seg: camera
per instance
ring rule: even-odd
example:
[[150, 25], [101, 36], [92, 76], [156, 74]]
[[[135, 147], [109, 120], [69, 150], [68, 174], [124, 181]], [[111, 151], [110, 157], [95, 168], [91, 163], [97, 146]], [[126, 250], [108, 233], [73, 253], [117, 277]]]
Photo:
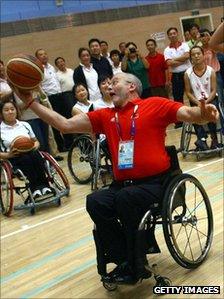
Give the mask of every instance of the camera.
[[133, 48], [129, 48], [129, 52], [132, 53], [136, 53], [136, 48], [132, 47]]

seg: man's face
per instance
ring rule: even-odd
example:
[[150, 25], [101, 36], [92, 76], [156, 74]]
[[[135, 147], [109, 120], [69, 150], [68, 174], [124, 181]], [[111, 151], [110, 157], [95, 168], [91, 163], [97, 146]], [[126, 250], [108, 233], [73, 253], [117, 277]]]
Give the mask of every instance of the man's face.
[[149, 52], [151, 53], [155, 52], [156, 47], [154, 43], [155, 42], [150, 41], [148, 42], [147, 42], [146, 46]]
[[129, 91], [129, 87], [131, 83], [127, 82], [126, 77], [125, 79], [125, 74], [117, 74], [111, 79], [111, 83], [109, 87], [109, 89], [110, 95], [115, 106], [116, 107], [121, 107], [126, 101], [128, 97]]
[[119, 55], [118, 54], [114, 54], [111, 56], [111, 60], [115, 63], [119, 62]]
[[121, 43], [119, 46], [119, 49], [121, 53], [125, 53], [125, 48], [126, 50], [125, 43]]
[[48, 56], [46, 52], [44, 51], [46, 50], [39, 50], [37, 54], [37, 58], [43, 63], [41, 64], [47, 64], [48, 60]]
[[105, 54], [108, 52], [108, 47], [106, 43], [101, 43], [100, 48], [101, 48], [101, 52]]
[[92, 55], [100, 55], [101, 51], [100, 44], [99, 43], [95, 41], [96, 42], [92, 42], [90, 45], [90, 50]]
[[204, 61], [204, 56], [200, 48], [195, 48], [191, 50], [191, 60], [193, 65], [197, 65], [203, 63]]
[[199, 31], [197, 27], [192, 27], [190, 30], [190, 34], [192, 38], [197, 39], [199, 34]]
[[168, 37], [171, 42], [177, 42], [178, 40], [178, 33], [175, 29], [171, 29], [168, 34]]
[[56, 63], [57, 68], [60, 70], [64, 70], [66, 68], [65, 61], [63, 59], [59, 58]]

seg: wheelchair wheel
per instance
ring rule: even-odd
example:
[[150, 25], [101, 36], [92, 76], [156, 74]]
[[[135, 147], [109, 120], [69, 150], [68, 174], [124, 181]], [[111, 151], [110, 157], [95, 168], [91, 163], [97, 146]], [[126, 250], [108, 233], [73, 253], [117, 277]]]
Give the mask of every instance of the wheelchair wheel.
[[186, 155], [186, 153], [189, 149], [190, 142], [191, 138], [191, 136], [193, 125], [189, 123], [184, 123], [182, 129], [181, 135], [180, 148], [182, 152], [183, 157], [187, 156]]
[[74, 139], [73, 143], [68, 153], [68, 158], [67, 160], [68, 164], [68, 168], [74, 180], [80, 184], [86, 184], [90, 182], [92, 178], [93, 172], [92, 168], [93, 154], [93, 143], [90, 137], [88, 136], [82, 135]]
[[5, 161], [3, 161], [0, 166], [1, 175], [0, 176], [0, 202], [2, 213], [6, 216], [10, 216], [13, 208], [13, 183], [11, 169], [10, 164]]
[[204, 261], [207, 256], [212, 243], [213, 233], [213, 218], [212, 211], [208, 196], [200, 182], [194, 177], [188, 174], [181, 174], [173, 179], [167, 189], [165, 194], [163, 208], [163, 225], [164, 237], [168, 248], [172, 256], [177, 263], [183, 267], [190, 269], [198, 267]]
[[50, 186], [53, 190], [61, 192], [68, 190], [67, 195], [68, 196], [69, 195], [70, 187], [68, 180], [66, 176], [63, 171], [55, 160], [52, 156], [45, 152], [41, 152], [41, 153], [44, 158], [46, 162], [46, 167], [48, 179]]

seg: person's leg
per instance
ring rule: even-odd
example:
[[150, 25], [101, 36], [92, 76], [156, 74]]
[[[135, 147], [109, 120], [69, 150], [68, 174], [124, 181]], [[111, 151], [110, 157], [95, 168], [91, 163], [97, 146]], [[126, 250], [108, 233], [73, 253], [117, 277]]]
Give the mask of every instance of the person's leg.
[[37, 118], [35, 119], [29, 120], [27, 121], [31, 126], [34, 132], [34, 133], [40, 144], [40, 148], [38, 148], [42, 151], [46, 151], [49, 152], [48, 137], [48, 124], [47, 124], [40, 119], [41, 118]]
[[126, 259], [126, 249], [125, 240], [122, 228], [118, 221], [114, 204], [114, 200], [116, 192], [112, 187], [107, 190], [103, 190], [87, 195], [86, 209], [96, 226], [97, 234], [99, 237], [103, 246], [104, 251], [110, 258], [114, 263], [119, 264], [123, 263]]
[[[174, 101], [182, 103], [184, 102], [183, 98], [184, 94], [184, 72], [179, 72], [181, 73], [173, 73], [172, 76], [172, 89], [173, 97]], [[178, 128], [182, 126], [182, 122], [178, 122], [175, 124], [175, 128]]]

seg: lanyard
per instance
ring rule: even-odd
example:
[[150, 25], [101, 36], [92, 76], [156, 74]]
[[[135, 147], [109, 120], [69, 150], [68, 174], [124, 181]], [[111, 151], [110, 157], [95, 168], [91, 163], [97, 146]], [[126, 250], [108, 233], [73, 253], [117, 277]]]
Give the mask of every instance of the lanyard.
[[[130, 130], [131, 140], [133, 140], [136, 132], [135, 120], [135, 116], [138, 109], [138, 105], [135, 105], [134, 108], [133, 115], [132, 113], [131, 120], [131, 128]], [[121, 135], [122, 135], [121, 132], [121, 126], [119, 122], [118, 113], [117, 111], [115, 114], [115, 121], [117, 130], [120, 140], [122, 140]]]

